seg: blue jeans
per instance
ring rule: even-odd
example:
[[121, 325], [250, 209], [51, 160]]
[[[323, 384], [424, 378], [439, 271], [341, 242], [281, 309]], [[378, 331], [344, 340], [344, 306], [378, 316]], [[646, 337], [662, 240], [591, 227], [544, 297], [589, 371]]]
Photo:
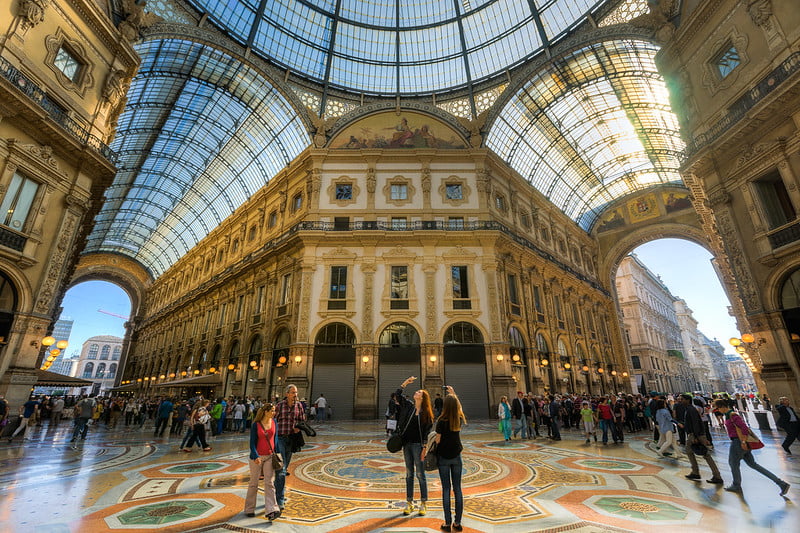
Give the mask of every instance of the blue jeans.
[[316, 420], [320, 423], [324, 422], [326, 419], [326, 408], [322, 407], [318, 407], [316, 410], [315, 419]]
[[608, 441], [608, 430], [611, 429], [612, 438], [616, 443], [617, 439], [613, 424], [613, 420], [609, 419], [600, 419], [600, 426], [603, 432], [602, 441], [605, 445]]
[[421, 455], [422, 448], [421, 443], [405, 443], [403, 448], [406, 470], [406, 501], [413, 501], [413, 489], [415, 473], [419, 484], [422, 503], [428, 500], [427, 482]]
[[558, 418], [552, 416], [551, 420], [552, 434], [552, 438], [555, 439], [561, 439], [559, 424]]
[[771, 472], [756, 462], [751, 451], [742, 449], [739, 438], [732, 438], [730, 443], [729, 458], [728, 458], [733, 477], [732, 487], [741, 487], [741, 479], [740, 463], [743, 459], [746, 464], [778, 485], [782, 487], [783, 481]]
[[79, 417], [74, 418], [74, 428], [72, 440], [76, 440], [79, 436], [84, 439], [85, 439], [88, 427], [87, 424], [89, 418]]
[[292, 440], [290, 436], [280, 436], [278, 439], [278, 448], [277, 452], [280, 453], [283, 459], [283, 468], [275, 473], [275, 478], [274, 483], [276, 495], [276, 500], [280, 508], [285, 507], [285, 483], [286, 473], [293, 454], [292, 449]]
[[[463, 469], [461, 456], [459, 454], [456, 458], [448, 459], [441, 457], [438, 458], [438, 467], [442, 489], [442, 499], [444, 515], [444, 523], [449, 524], [453, 523], [460, 524], [462, 519], [464, 504], [461, 484], [462, 480], [462, 471]], [[452, 482], [452, 489], [455, 499], [455, 521], [451, 520], [451, 501], [450, 496], [451, 484]]]
[[521, 433], [521, 438], [525, 439], [528, 438], [528, 426], [526, 417], [523, 413], [520, 418], [516, 420], [515, 427], [513, 433], [516, 438], [517, 433]]

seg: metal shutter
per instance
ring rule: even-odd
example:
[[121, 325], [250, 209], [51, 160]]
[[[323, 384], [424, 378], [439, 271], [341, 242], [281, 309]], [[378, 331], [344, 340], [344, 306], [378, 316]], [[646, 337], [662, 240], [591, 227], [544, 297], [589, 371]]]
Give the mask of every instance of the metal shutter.
[[467, 420], [489, 418], [489, 402], [487, 386], [488, 382], [485, 364], [473, 363], [445, 363], [445, 384], [453, 387], [460, 401]]
[[335, 420], [353, 420], [355, 385], [355, 364], [316, 364], [314, 367], [311, 394], [308, 400], [312, 402], [323, 393], [328, 401], [328, 407], [331, 411], [331, 417]]
[[[379, 380], [377, 404], [378, 408], [377, 411], [380, 418], [384, 417], [389, 401], [391, 394], [397, 390], [406, 378], [413, 376], [420, 377], [420, 367], [419, 362], [415, 363], [384, 363], [379, 365]], [[413, 384], [409, 386], [409, 391], [415, 391], [422, 387], [418, 379]]]

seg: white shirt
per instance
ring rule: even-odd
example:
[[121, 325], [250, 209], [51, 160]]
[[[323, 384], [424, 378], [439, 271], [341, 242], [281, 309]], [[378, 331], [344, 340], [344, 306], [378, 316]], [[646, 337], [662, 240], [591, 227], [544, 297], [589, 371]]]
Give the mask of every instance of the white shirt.
[[315, 403], [318, 409], [319, 408], [323, 408], [323, 409], [327, 407], [327, 400], [323, 397], [325, 396], [320, 396], [316, 401]]

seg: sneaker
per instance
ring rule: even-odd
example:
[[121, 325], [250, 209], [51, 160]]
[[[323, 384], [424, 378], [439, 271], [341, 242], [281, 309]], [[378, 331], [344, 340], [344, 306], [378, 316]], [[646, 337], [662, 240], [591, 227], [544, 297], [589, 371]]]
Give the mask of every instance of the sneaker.
[[688, 474], [685, 477], [690, 480], [700, 480], [701, 478], [702, 477], [698, 474], [692, 473]]
[[670, 452], [664, 452], [663, 451], [662, 456], [667, 457], [671, 457], [673, 454]]
[[789, 447], [785, 446], [782, 446], [787, 455], [792, 455], [791, 451], [790, 451]]
[[440, 530], [446, 532], [451, 532], [452, 530], [450, 525], [448, 524], [443, 524], [440, 526]]
[[425, 516], [426, 514], [426, 502], [421, 502], [420, 506], [419, 507], [418, 514], [421, 516]]
[[723, 482], [724, 482], [722, 478], [718, 478], [712, 477], [711, 479], [705, 480], [709, 483], [714, 484], [723, 484]]
[[739, 486], [730, 485], [730, 486], [725, 487], [724, 490], [729, 492], [740, 493], [742, 492], [742, 488]]
[[588, 439], [586, 439], [585, 443], [588, 444], [590, 443], [590, 440]]
[[781, 490], [780, 492], [780, 496], [783, 496], [788, 493], [788, 492], [790, 488], [790, 484], [787, 482], [783, 482], [780, 486]]
[[413, 502], [407, 502], [407, 504], [403, 511], [403, 514], [407, 516], [408, 515], [409, 515], [413, 512], [415, 508]]
[[209, 451], [213, 448], [209, 447], [205, 447], [207, 448], [203, 448], [203, 451]]

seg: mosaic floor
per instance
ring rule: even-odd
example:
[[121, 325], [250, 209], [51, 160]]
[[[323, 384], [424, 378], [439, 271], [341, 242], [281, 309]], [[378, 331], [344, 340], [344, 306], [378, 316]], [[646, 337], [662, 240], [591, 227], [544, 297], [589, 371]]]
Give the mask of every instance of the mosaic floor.
[[[439, 475], [428, 474], [430, 496], [428, 516], [404, 516], [404, 468], [401, 454], [387, 453], [380, 422], [333, 422], [323, 425], [304, 451], [294, 455], [287, 480], [287, 505], [283, 516], [272, 524], [263, 517], [261, 494], [253, 519], [242, 514], [248, 477], [246, 435], [226, 435], [213, 439], [211, 452], [180, 453], [178, 438], [151, 438], [152, 430], [90, 430], [88, 439], [77, 446], [70, 445], [69, 421], [56, 428], [40, 427], [31, 441], [0, 444], [0, 531], [12, 533], [179, 532], [437, 532], [442, 521]], [[635, 531], [728, 532], [795, 531], [800, 520], [800, 462], [800, 444], [790, 458], [780, 448], [781, 435], [763, 432], [766, 448], [755, 453], [759, 462], [794, 485], [785, 499], [773, 483], [743, 465], [743, 495], [724, 492], [720, 486], [686, 480], [688, 460], [658, 458], [644, 434], [629, 436], [623, 445], [586, 445], [576, 432], [562, 431], [562, 442], [543, 440], [502, 442], [494, 422], [472, 423], [464, 432], [464, 531], [512, 533], [534, 531], [618, 532]], [[728, 438], [718, 435], [714, 454], [727, 482], [731, 477], [727, 464]], [[701, 475], [711, 477], [701, 459]]]

